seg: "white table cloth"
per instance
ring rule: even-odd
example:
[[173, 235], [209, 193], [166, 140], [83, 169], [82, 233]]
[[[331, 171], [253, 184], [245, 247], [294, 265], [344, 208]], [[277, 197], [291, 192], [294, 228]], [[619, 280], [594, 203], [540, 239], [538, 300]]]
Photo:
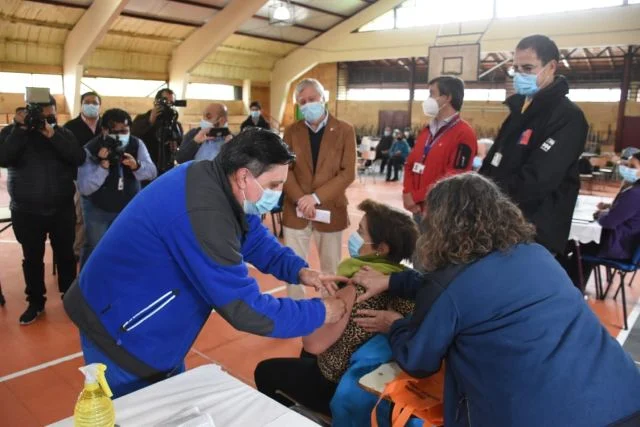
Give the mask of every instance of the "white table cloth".
[[593, 214], [597, 209], [597, 205], [601, 202], [610, 204], [613, 200], [612, 198], [595, 196], [580, 195], [577, 201], [572, 221], [569, 240], [574, 240], [584, 244], [592, 242], [599, 243], [602, 231], [602, 227], [593, 218]]
[[[217, 427], [246, 427], [253, 426], [286, 427], [292, 426], [307, 427], [318, 426], [314, 422], [290, 410], [223, 371], [219, 366], [211, 364], [196, 368], [123, 397], [114, 400], [116, 424], [122, 427], [131, 426], [152, 426], [162, 424], [184, 411], [196, 407], [203, 413], [209, 414]], [[73, 419], [71, 417], [52, 425], [56, 427], [73, 426]]]

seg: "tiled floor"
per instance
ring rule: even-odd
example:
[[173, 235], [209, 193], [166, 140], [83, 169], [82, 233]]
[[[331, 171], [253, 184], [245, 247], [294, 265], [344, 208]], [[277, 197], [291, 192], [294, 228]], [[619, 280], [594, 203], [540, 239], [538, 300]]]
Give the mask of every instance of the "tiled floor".
[[[10, 229], [0, 234], [0, 278], [7, 305], [0, 309], [0, 393], [0, 426], [15, 427], [40, 426], [71, 415], [77, 395], [82, 388], [83, 378], [77, 369], [82, 363], [77, 332], [64, 313], [60, 300], [56, 296], [55, 278], [51, 273], [51, 255], [48, 249], [46, 257], [46, 281], [50, 294], [46, 314], [33, 325], [21, 327], [17, 320], [24, 308], [23, 284], [20, 248]], [[253, 384], [252, 372], [257, 362], [269, 357], [294, 355], [300, 352], [301, 345], [299, 339], [277, 340], [258, 337], [235, 331], [217, 315], [213, 313], [185, 361], [189, 369], [207, 363], [218, 363], [245, 382]], [[399, 207], [401, 206], [401, 188], [399, 183], [389, 184], [379, 180], [375, 185], [369, 176], [364, 183], [357, 181], [349, 190], [351, 225], [350, 232], [356, 227], [360, 217], [356, 207], [360, 200], [371, 198]], [[620, 332], [621, 317], [621, 304], [610, 299], [604, 302], [590, 300], [589, 304], [614, 336]], [[283, 283], [254, 271], [263, 291], [270, 291], [277, 296], [284, 296]], [[6, 206], [8, 202], [4, 171], [0, 183], [0, 206]], [[636, 284], [629, 292], [629, 306], [631, 310], [640, 293], [640, 285]], [[318, 267], [316, 250], [311, 251], [311, 266]], [[346, 242], [349, 233], [344, 233], [343, 255], [347, 255]]]

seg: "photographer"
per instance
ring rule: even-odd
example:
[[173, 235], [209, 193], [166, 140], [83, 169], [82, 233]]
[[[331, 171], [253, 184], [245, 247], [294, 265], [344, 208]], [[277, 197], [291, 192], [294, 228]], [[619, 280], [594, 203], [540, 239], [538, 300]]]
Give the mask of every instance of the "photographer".
[[154, 102], [154, 108], [145, 113], [136, 117], [131, 126], [131, 133], [143, 141], [160, 175], [173, 167], [174, 163], [174, 158], [183, 136], [182, 125], [177, 121], [178, 117], [178, 113], [173, 107], [176, 102], [175, 95], [171, 89], [165, 88], [157, 92]]
[[192, 160], [213, 160], [219, 152], [222, 145], [232, 139], [233, 135], [229, 133], [227, 120], [228, 116], [227, 108], [224, 104], [216, 103], [212, 103], [205, 108], [201, 122], [199, 127], [192, 129], [185, 135], [182, 143], [176, 155], [176, 163], [183, 163]]
[[74, 180], [77, 169], [85, 160], [85, 153], [80, 147], [71, 132], [56, 125], [56, 100], [51, 96], [47, 104], [30, 104], [24, 125], [16, 126], [4, 142], [0, 144], [0, 166], [9, 168], [8, 189], [11, 199], [12, 224], [16, 238], [21, 245], [24, 259], [22, 265], [25, 279], [28, 308], [20, 317], [20, 323], [24, 325], [32, 323], [44, 310], [45, 302], [44, 263], [45, 241], [48, 233], [58, 269], [58, 285], [60, 293], [64, 294], [76, 276], [76, 264], [73, 249], [75, 235]]
[[78, 171], [78, 187], [82, 197], [82, 208], [85, 220], [85, 240], [81, 255], [81, 267], [85, 264], [91, 253], [104, 234], [118, 215], [140, 190], [140, 181], [154, 179], [158, 173], [145, 146], [138, 138], [129, 136], [131, 119], [126, 111], [119, 109], [110, 109], [103, 114], [101, 135], [94, 138], [85, 145], [86, 160]]

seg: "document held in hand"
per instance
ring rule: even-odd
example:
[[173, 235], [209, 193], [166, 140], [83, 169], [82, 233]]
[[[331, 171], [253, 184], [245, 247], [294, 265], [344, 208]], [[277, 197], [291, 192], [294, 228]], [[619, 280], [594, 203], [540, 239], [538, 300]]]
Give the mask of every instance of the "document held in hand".
[[[320, 222], [328, 224], [330, 224], [331, 216], [331, 211], [327, 210], [316, 209], [316, 213], [314, 218], [305, 218], [313, 221]], [[296, 212], [298, 217], [300, 218], [304, 218], [306, 217], [304, 215], [300, 209], [296, 208]]]

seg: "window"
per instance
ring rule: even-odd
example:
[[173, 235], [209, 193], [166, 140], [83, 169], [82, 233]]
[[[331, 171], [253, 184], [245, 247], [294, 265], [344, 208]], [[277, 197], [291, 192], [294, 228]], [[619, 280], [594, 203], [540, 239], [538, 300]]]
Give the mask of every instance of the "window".
[[409, 97], [409, 89], [390, 89], [368, 88], [354, 88], [347, 90], [347, 100], [352, 101], [408, 101]]
[[154, 80], [126, 79], [94, 77], [86, 77], [81, 79], [81, 92], [94, 91], [103, 96], [149, 97], [154, 97], [157, 91], [167, 86], [166, 82]]
[[368, 23], [359, 29], [360, 32], [373, 31], [377, 31], [393, 29], [395, 26], [395, 22], [394, 9], [391, 10]]
[[50, 89], [51, 94], [63, 94], [63, 81], [61, 75], [40, 74], [20, 73], [0, 72], [0, 93], [25, 93], [25, 87], [46, 87]]
[[187, 85], [186, 96], [189, 99], [200, 99], [215, 100], [228, 101], [235, 100], [235, 88], [231, 85], [199, 83], [190, 83]]
[[618, 88], [593, 88], [591, 89], [569, 89], [568, 98], [575, 102], [614, 102], [616, 103], [620, 101], [621, 90]]
[[416, 0], [403, 3], [397, 10], [396, 23], [396, 28], [405, 28], [460, 22], [489, 19], [493, 17], [493, 0], [459, 0], [437, 1]]
[[539, 0], [535, 2], [535, 7], [531, 7], [532, 5], [531, 0], [496, 0], [496, 9], [497, 17], [505, 17], [524, 16], [563, 12], [568, 11], [589, 9], [616, 6], [622, 5], [623, 0], [565, 0], [561, 1], [555, 0]]
[[[464, 94], [464, 101], [494, 101], [501, 102], [505, 100], [506, 96], [506, 89], [472, 89], [466, 88]], [[415, 101], [423, 101], [429, 97], [429, 89], [416, 89], [414, 95]]]

